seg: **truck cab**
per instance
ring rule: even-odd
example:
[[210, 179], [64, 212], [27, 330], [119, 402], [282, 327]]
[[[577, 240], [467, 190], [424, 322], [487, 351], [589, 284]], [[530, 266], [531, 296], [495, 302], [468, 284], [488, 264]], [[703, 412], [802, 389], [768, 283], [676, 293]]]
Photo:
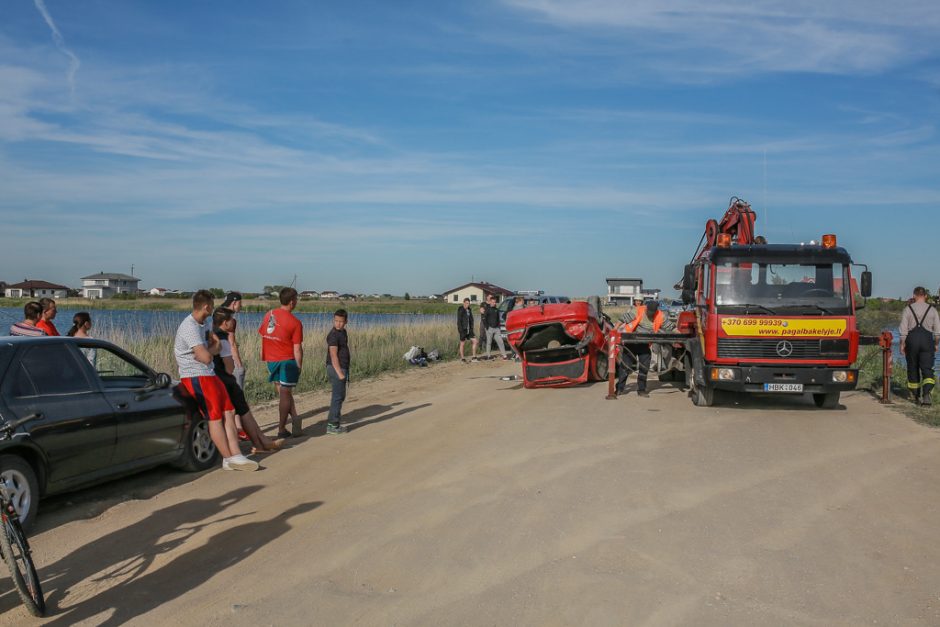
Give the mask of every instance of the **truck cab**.
[[703, 253], [687, 270], [683, 283], [683, 300], [694, 306], [692, 312], [683, 312], [699, 338], [691, 343], [689, 355], [693, 402], [700, 405], [712, 405], [715, 390], [812, 395], [817, 407], [837, 408], [841, 391], [855, 389], [858, 371], [851, 367], [857, 357], [859, 338], [854, 312], [864, 303], [855, 298], [871, 294], [871, 273], [864, 271], [860, 290], [851, 273], [853, 262], [847, 250], [836, 246], [835, 236], [825, 236], [823, 243], [807, 245], [757, 244], [732, 245], [727, 239]]

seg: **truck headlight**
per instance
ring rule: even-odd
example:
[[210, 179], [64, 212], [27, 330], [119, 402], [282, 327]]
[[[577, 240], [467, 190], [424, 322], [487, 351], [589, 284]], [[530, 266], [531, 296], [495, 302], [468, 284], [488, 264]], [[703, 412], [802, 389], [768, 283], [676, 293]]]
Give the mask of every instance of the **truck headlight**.
[[736, 373], [734, 368], [712, 368], [711, 373], [711, 379], [718, 381], [732, 381], [736, 379]]
[[832, 378], [833, 382], [838, 383], [850, 383], [854, 382], [855, 378], [855, 372], [850, 371], [837, 370], [832, 373]]

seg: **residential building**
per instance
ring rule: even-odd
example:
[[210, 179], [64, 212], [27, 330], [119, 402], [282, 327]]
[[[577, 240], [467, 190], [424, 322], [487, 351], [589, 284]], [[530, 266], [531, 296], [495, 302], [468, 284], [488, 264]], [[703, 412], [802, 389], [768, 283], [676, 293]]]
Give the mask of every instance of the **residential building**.
[[657, 288], [643, 288], [641, 291], [644, 298], [645, 299], [660, 300], [661, 290]]
[[100, 273], [83, 277], [81, 292], [83, 297], [91, 299], [109, 298], [118, 294], [128, 294], [137, 295], [140, 279], [127, 274], [98, 272]]
[[443, 297], [446, 303], [462, 303], [465, 298], [469, 298], [471, 302], [476, 303], [477, 302], [481, 303], [485, 301], [486, 297], [492, 294], [500, 301], [505, 297], [512, 296], [512, 291], [488, 282], [471, 282], [444, 292]]
[[608, 303], [616, 305], [619, 304], [630, 304], [634, 298], [643, 298], [643, 280], [639, 278], [607, 278], [606, 281], [608, 288]]
[[329, 290], [321, 292], [320, 297], [323, 299], [335, 299], [339, 298], [339, 292]]
[[167, 288], [155, 287], [150, 289], [147, 293], [151, 296], [159, 296], [161, 297], [166, 295], [168, 291]]
[[56, 299], [68, 297], [69, 287], [60, 285], [41, 280], [29, 280], [27, 279], [22, 282], [14, 284], [7, 285], [4, 291], [4, 295], [8, 298], [51, 298]]
[[320, 298], [320, 292], [313, 290], [307, 290], [299, 292], [299, 298], [306, 300], [312, 299], [316, 299]]
[[341, 294], [337, 297], [341, 300], [346, 301], [353, 301], [357, 300], [357, 296], [353, 294], [343, 293], [345, 294]]

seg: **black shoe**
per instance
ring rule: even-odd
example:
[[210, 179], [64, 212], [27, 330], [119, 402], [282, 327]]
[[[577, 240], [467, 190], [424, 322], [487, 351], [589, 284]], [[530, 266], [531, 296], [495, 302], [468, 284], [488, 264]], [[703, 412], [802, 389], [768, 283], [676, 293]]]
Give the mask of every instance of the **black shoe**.
[[645, 390], [640, 390], [636, 393], [641, 397], [647, 398], [649, 397], [649, 393]]
[[342, 434], [348, 432], [348, 428], [342, 425], [338, 425], [328, 424], [326, 431], [327, 434]]
[[926, 393], [922, 395], [922, 397], [919, 403], [923, 406], [931, 406], [932, 402], [930, 393]]
[[279, 430], [277, 434], [277, 439], [289, 438], [293, 437], [291, 432], [286, 430]]

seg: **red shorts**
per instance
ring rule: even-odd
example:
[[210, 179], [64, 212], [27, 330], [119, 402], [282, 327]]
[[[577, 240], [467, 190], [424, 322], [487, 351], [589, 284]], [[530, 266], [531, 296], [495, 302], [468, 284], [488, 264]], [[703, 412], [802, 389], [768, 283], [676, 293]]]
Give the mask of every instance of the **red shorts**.
[[218, 377], [213, 375], [181, 379], [181, 386], [189, 396], [195, 400], [201, 412], [209, 421], [222, 420], [225, 411], [234, 411], [234, 407], [222, 381]]

